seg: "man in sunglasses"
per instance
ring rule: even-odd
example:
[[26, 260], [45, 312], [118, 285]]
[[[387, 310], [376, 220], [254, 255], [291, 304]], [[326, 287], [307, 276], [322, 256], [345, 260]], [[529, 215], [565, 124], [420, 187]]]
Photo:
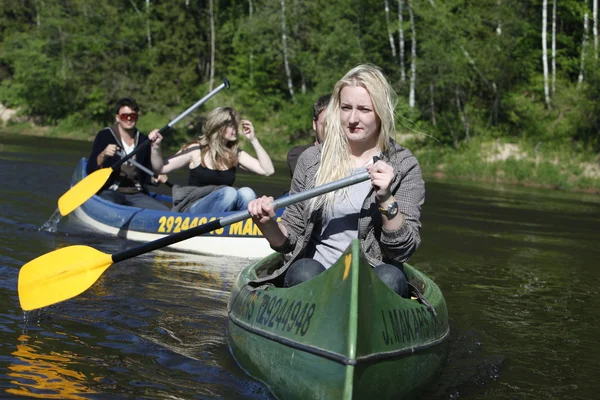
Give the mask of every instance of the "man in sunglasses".
[[[117, 151], [122, 150], [125, 154], [129, 154], [137, 147], [148, 140], [152, 140], [152, 145], [141, 150], [133, 156], [133, 160], [149, 169], [155, 171], [162, 166], [162, 158], [160, 148], [162, 137], [156, 128], [147, 136], [139, 132], [136, 128], [139, 110], [139, 106], [133, 98], [122, 98], [115, 104], [115, 124], [102, 130], [96, 135], [88, 162], [86, 171], [88, 175], [101, 168], [110, 167], [120, 160]], [[129, 162], [126, 162], [113, 172], [105, 185], [97, 194], [104, 199], [118, 204], [135, 207], [168, 211], [169, 207], [150, 196], [146, 185], [151, 182], [151, 177], [145, 172], [137, 168]]]

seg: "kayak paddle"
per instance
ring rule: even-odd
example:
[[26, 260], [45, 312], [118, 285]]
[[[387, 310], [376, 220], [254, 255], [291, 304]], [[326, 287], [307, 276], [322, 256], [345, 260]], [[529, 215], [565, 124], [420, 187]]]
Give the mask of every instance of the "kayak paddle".
[[[122, 159], [109, 168], [102, 168], [94, 172], [83, 179], [61, 196], [58, 201], [58, 207], [61, 215], [65, 216], [83, 204], [103, 187], [112, 173], [118, 169], [121, 165], [130, 159], [137, 153], [151, 144], [151, 140], [147, 140]], [[230, 87], [229, 81], [223, 77], [224, 82], [158, 131], [162, 134], [168, 130], [174, 125], [221, 90]]]
[[[18, 293], [21, 306], [23, 310], [27, 311], [48, 306], [61, 301], [77, 296], [93, 285], [104, 271], [113, 264], [122, 261], [141, 255], [196, 236], [205, 234], [228, 225], [250, 218], [248, 210], [238, 212], [190, 229], [183, 231], [110, 255], [90, 247], [82, 245], [75, 245], [56, 250], [36, 258], [21, 267], [18, 279]], [[274, 209], [282, 208], [335, 190], [356, 184], [369, 179], [369, 172], [364, 172], [285, 197], [280, 198], [271, 203]]]
[[[131, 159], [128, 161], [132, 164], [137, 168], [141, 170], [150, 176], [158, 180], [159, 176], [159, 175], [154, 173], [153, 171], [147, 168], [134, 160]], [[116, 154], [120, 157], [124, 157], [125, 155], [124, 151], [119, 150]], [[163, 183], [170, 188], [172, 188], [173, 184], [167, 180], [167, 181]]]

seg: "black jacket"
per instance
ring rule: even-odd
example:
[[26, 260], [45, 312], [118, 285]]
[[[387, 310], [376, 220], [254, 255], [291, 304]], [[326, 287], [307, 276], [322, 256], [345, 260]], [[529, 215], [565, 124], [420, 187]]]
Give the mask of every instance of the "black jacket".
[[[110, 167], [119, 161], [120, 157], [116, 155], [105, 159], [103, 165], [99, 166], [97, 163], [97, 156], [110, 144], [115, 144], [124, 149], [116, 127], [107, 127], [102, 130], [96, 135], [88, 161], [86, 171], [88, 175], [101, 168]], [[143, 165], [149, 169], [152, 169], [151, 158], [151, 146], [146, 147], [134, 155], [134, 160]], [[137, 172], [133, 178], [134, 182], [140, 184], [143, 191], [147, 193], [146, 184], [150, 183], [150, 176], [137, 168], [136, 171]], [[103, 190], [109, 187], [118, 180], [123, 181], [124, 177], [121, 172], [121, 168], [113, 172], [105, 185], [102, 189]], [[136, 148], [149, 139], [146, 136], [138, 131], [136, 139]]]

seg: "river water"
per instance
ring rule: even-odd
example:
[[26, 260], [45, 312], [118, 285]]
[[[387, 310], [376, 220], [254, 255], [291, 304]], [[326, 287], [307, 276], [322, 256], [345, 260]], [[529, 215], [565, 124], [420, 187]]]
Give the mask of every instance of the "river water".
[[[62, 218], [53, 229], [42, 228], [56, 211], [57, 200], [66, 190], [77, 161], [88, 154], [90, 143], [34, 137], [0, 136], [0, 398], [109, 399], [272, 399], [267, 388], [244, 374], [230, 355], [226, 341], [226, 306], [232, 281], [249, 260], [234, 258], [216, 258], [161, 250], [112, 265], [90, 289], [76, 298], [27, 314], [19, 306], [16, 283], [20, 266], [36, 257], [64, 246], [83, 244], [111, 254], [139, 245], [86, 230], [74, 217]], [[421, 398], [431, 399], [597, 399], [600, 371], [599, 323], [600, 249], [600, 196], [531, 189], [427, 180], [427, 198], [423, 211], [422, 246], [410, 261], [436, 281], [447, 299], [451, 328], [448, 356], [443, 369]], [[253, 186], [257, 192], [278, 196], [290, 182], [286, 166], [278, 163], [276, 177], [239, 176], [237, 183]], [[171, 175], [173, 183], [185, 183], [185, 174]]]

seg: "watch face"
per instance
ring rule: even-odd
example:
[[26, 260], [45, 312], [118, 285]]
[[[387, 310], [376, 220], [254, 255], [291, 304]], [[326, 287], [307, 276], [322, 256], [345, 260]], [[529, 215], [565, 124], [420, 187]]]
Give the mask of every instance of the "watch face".
[[397, 214], [398, 210], [398, 205], [396, 201], [389, 206], [388, 207], [387, 211], [390, 216], [394, 216]]

